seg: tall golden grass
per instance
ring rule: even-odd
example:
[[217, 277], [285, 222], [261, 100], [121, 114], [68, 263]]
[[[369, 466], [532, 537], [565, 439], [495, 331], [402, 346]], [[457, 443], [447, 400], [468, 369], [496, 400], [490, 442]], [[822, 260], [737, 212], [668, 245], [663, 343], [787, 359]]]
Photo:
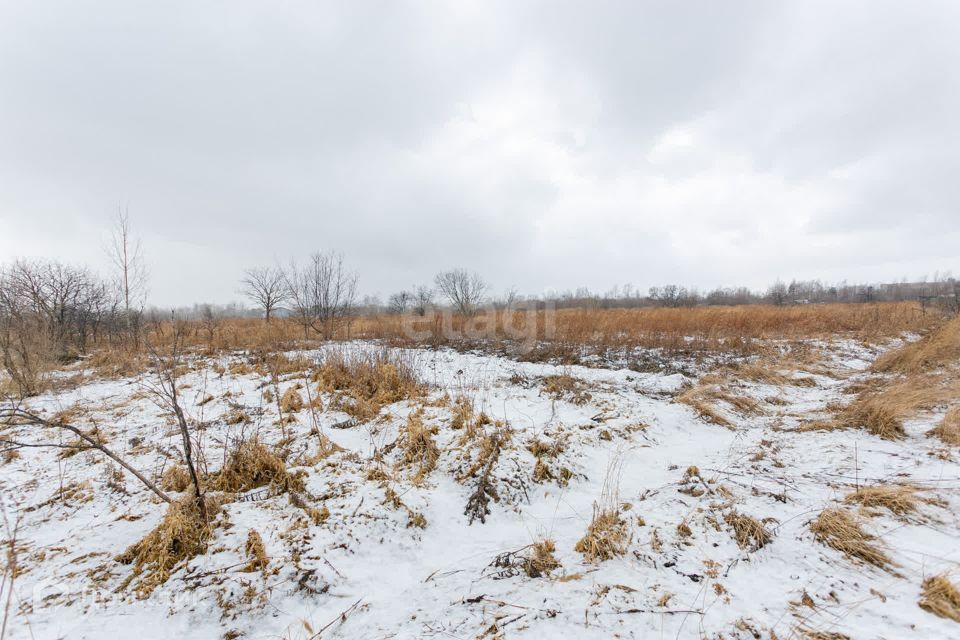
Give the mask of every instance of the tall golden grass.
[[[610, 309], [563, 309], [550, 312], [538, 311], [534, 313], [497, 311], [495, 320], [487, 315], [472, 322], [480, 328], [478, 332], [498, 340], [508, 340], [511, 334], [505, 328], [512, 326], [522, 333], [528, 322], [536, 322], [538, 340], [559, 345], [582, 345], [607, 348], [644, 347], [680, 350], [752, 351], [758, 342], [773, 339], [797, 339], [843, 335], [861, 339], [888, 337], [910, 331], [923, 331], [938, 321], [938, 316], [929, 312], [925, 315], [914, 302], [779, 306], [765, 305], [749, 305], [725, 307]], [[430, 339], [441, 340], [443, 336], [435, 336], [438, 322], [417, 324], [416, 319], [391, 315], [376, 315], [359, 318], [353, 323], [352, 332], [357, 337], [410, 342], [406, 327], [412, 326], [422, 332], [433, 331]], [[467, 321], [455, 317], [450, 324], [454, 334], [462, 334]], [[495, 323], [496, 331], [482, 331], [486, 323]]]
[[[486, 343], [496, 348], [533, 337], [527, 357], [575, 360], [578, 354], [642, 348], [662, 349], [668, 352], [726, 352], [748, 354], [763, 350], [771, 340], [795, 340], [838, 337], [872, 340], [901, 335], [905, 332], [924, 332], [942, 322], [942, 317], [931, 311], [923, 313], [914, 302], [884, 302], [869, 304], [799, 305], [791, 306], [751, 305], [720, 307], [612, 309], [564, 309], [553, 311], [501, 311], [472, 318], [381, 314], [357, 316], [342, 324], [334, 338], [338, 340], [361, 339], [378, 340], [393, 346], [433, 346]], [[320, 340], [319, 334], [305, 341], [302, 326], [291, 319], [275, 318], [269, 323], [257, 318], [222, 319], [213, 327], [200, 321], [178, 322], [180, 347], [210, 353], [243, 350], [267, 353], [292, 349]], [[143, 368], [143, 355], [121, 350], [99, 349], [90, 363], [105, 373], [117, 374]], [[151, 325], [145, 342], [160, 347], [170, 342], [175, 331], [172, 321]]]

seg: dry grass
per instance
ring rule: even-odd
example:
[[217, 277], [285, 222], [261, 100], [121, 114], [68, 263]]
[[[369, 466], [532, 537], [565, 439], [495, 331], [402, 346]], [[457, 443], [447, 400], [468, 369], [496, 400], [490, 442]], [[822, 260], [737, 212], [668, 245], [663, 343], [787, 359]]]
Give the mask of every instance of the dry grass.
[[875, 537], [864, 530], [857, 515], [850, 511], [838, 508], [828, 508], [821, 512], [817, 518], [811, 523], [810, 527], [817, 541], [841, 552], [848, 557], [855, 560], [865, 562], [883, 569], [890, 569], [894, 564], [886, 554], [874, 544]]
[[625, 554], [629, 541], [629, 534], [627, 524], [615, 509], [603, 509], [595, 504], [592, 519], [585, 534], [575, 545], [575, 550], [582, 554], [587, 562], [593, 562], [604, 561]]
[[[922, 411], [929, 411], [954, 401], [960, 394], [960, 318], [942, 324], [916, 342], [908, 343], [879, 357], [872, 367], [872, 371], [888, 375], [856, 385], [856, 397], [850, 404], [839, 410], [833, 418], [805, 425], [804, 430], [848, 428], [864, 428], [884, 439], [897, 439], [905, 436], [904, 421]], [[960, 442], [959, 426], [960, 415], [960, 411], [949, 413], [942, 423], [928, 433], [943, 439], [949, 444]]]
[[960, 623], [960, 590], [943, 574], [926, 578], [922, 584], [921, 597], [919, 601], [920, 607], [940, 617]]
[[554, 554], [556, 550], [554, 541], [549, 539], [545, 539], [534, 543], [530, 547], [529, 552], [524, 561], [523, 566], [524, 573], [530, 578], [547, 577], [553, 571], [557, 569], [561, 566]]
[[248, 564], [240, 570], [248, 573], [258, 571], [266, 572], [269, 561], [262, 538], [258, 532], [254, 529], [249, 529], [248, 536], [245, 545], [245, 553], [249, 559]]
[[747, 515], [734, 511], [729, 511], [724, 516], [725, 522], [732, 528], [735, 540], [741, 549], [753, 552], [762, 548], [772, 541], [773, 536], [767, 528], [759, 521]]
[[960, 406], [954, 406], [949, 410], [941, 421], [932, 429], [928, 433], [928, 435], [941, 439], [945, 444], [953, 446], [960, 446]]
[[960, 360], [960, 316], [945, 323], [931, 331], [920, 340], [907, 344], [900, 348], [882, 355], [871, 365], [875, 372], [910, 374], [935, 370], [944, 367], [955, 366]]
[[[553, 354], [563, 354], [569, 345], [586, 345], [604, 348], [646, 347], [680, 351], [718, 351], [755, 352], [760, 341], [772, 339], [780, 340], [842, 335], [864, 339], [893, 336], [908, 331], [922, 331], [936, 321], [936, 314], [922, 315], [916, 312], [916, 304], [911, 302], [893, 303], [774, 306], [768, 305], [718, 306], [679, 308], [593, 309], [558, 309], [549, 320], [543, 311], [536, 312], [537, 336], [544, 336], [547, 324], [553, 324], [554, 332], [545, 348]], [[352, 328], [355, 336], [406, 342], [404, 327], [411, 320], [395, 316], [371, 316], [357, 319]], [[497, 338], [505, 338], [503, 327], [511, 325], [518, 328], [526, 328], [525, 312], [517, 312], [511, 317], [501, 310], [494, 321], [498, 328]], [[463, 320], [454, 317], [453, 329], [460, 331]]]
[[[119, 562], [133, 565], [133, 572], [120, 586], [121, 591], [137, 581], [134, 587], [138, 597], [145, 598], [168, 579], [178, 566], [205, 552], [213, 529], [211, 522], [202, 517], [195, 498], [191, 495], [170, 504], [167, 512], [159, 524], [140, 541], [132, 545], [115, 559]], [[208, 518], [212, 517], [219, 508], [219, 503], [208, 498], [205, 503]]]
[[743, 416], [752, 416], [762, 413], [762, 409], [757, 401], [747, 396], [743, 396], [730, 393], [717, 384], [704, 384], [700, 383], [687, 389], [676, 396], [676, 401], [689, 406], [694, 409], [698, 416], [711, 423], [731, 429], [735, 428], [734, 424], [717, 409], [717, 403], [723, 403], [727, 405], [733, 410]]
[[590, 401], [591, 395], [587, 390], [587, 386], [585, 382], [568, 374], [561, 374], [557, 375], [551, 375], [544, 377], [542, 383], [544, 392], [554, 399], [559, 400], [566, 400], [578, 406], [582, 405]]
[[849, 504], [858, 504], [867, 509], [885, 509], [898, 516], [906, 516], [916, 512], [918, 508], [920, 500], [917, 495], [919, 489], [915, 486], [903, 484], [893, 484], [889, 485], [878, 485], [862, 487], [846, 496], [843, 501]]
[[278, 490], [303, 491], [302, 479], [287, 472], [285, 463], [267, 447], [254, 438], [242, 442], [234, 448], [222, 469], [211, 478], [210, 485], [212, 489], [233, 493], [243, 492], [268, 485]]
[[497, 479], [494, 472], [503, 450], [512, 444], [513, 432], [505, 423], [499, 421], [491, 422], [485, 413], [481, 413], [465, 430], [458, 443], [462, 448], [461, 455], [467, 463], [466, 469], [458, 474], [457, 481], [464, 483], [474, 480], [474, 488], [467, 500], [464, 512], [468, 517], [471, 524], [478, 519], [484, 524], [486, 516], [490, 514], [490, 501], [499, 502], [500, 496], [497, 487]]
[[794, 629], [795, 635], [803, 640], [851, 640], [850, 636], [837, 632], [811, 629], [806, 627], [801, 626]]
[[[839, 410], [833, 418], [804, 425], [801, 430], [825, 430], [855, 428], [862, 428], [882, 438], [892, 440], [903, 438], [906, 434], [904, 430], [904, 421], [920, 411], [931, 410], [956, 397], [960, 392], [960, 379], [940, 374], [914, 374], [896, 381], [877, 381], [873, 387], [861, 391], [851, 403]], [[949, 424], [944, 432], [949, 436]]]
[[191, 479], [188, 471], [185, 466], [178, 464], [174, 464], [165, 471], [160, 482], [161, 488], [166, 491], [182, 492], [187, 490], [191, 485]]
[[295, 385], [288, 388], [281, 397], [280, 402], [280, 409], [285, 413], [294, 413], [303, 409], [304, 405], [303, 399], [296, 385]]
[[435, 468], [440, 455], [440, 451], [434, 439], [435, 429], [424, 424], [422, 410], [413, 413], [409, 416], [399, 438], [401, 445], [402, 453], [401, 464], [405, 466], [413, 466], [417, 468], [413, 478], [414, 483], [419, 483], [429, 475]]
[[421, 397], [426, 389], [418, 378], [415, 364], [411, 358], [397, 352], [385, 349], [376, 351], [365, 351], [353, 354], [342, 351], [334, 351], [328, 354], [312, 376], [319, 386], [319, 391], [332, 394], [331, 407], [345, 412], [363, 421], [376, 417], [384, 406], [403, 400]]

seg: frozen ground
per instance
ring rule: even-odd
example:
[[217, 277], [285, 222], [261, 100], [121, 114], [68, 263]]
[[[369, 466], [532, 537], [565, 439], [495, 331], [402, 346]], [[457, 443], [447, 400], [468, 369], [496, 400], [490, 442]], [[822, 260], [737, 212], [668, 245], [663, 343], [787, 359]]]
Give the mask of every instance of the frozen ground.
[[[307, 464], [319, 441], [307, 409], [287, 429], [288, 468], [305, 472], [307, 495], [330, 515], [316, 525], [285, 495], [259, 490], [223, 506], [229, 525], [217, 527], [206, 554], [194, 558], [144, 601], [118, 588], [132, 569], [113, 558], [157, 525], [167, 507], [130, 476], [122, 477], [95, 451], [62, 458], [55, 449], [29, 449], [0, 468], [6, 518], [19, 524], [12, 638], [485, 638], [791, 638], [808, 629], [860, 638], [957, 638], [960, 626], [918, 608], [920, 584], [927, 575], [957, 568], [960, 464], [925, 434], [935, 416], [908, 425], [909, 438], [891, 443], [861, 431], [799, 432], [794, 428], [824, 411], [876, 356], [875, 350], [851, 342], [823, 345], [827, 367], [805, 385], [736, 384], [737, 393], [760, 401], [758, 414], [745, 416], [721, 404], [735, 430], [711, 424], [674, 399], [687, 377], [591, 367], [560, 367], [450, 351], [413, 351], [410, 356], [432, 391], [424, 401], [395, 403], [372, 422], [344, 427], [347, 415], [332, 410], [317, 413], [321, 430], [344, 450]], [[152, 403], [140, 379], [91, 381], [69, 392], [32, 399], [30, 405], [48, 414], [79, 404], [78, 425], [96, 425], [134, 466], [157, 478], [178, 454], [179, 436], [170, 417]], [[240, 355], [197, 364], [181, 381], [189, 416], [205, 427], [198, 432], [210, 470], [218, 469], [231, 442], [255, 432], [270, 445], [282, 439], [274, 405], [263, 400], [259, 374], [230, 374], [229, 365], [245, 359]], [[938, 499], [907, 520], [882, 512], [867, 521], [897, 565], [893, 572], [855, 562], [814, 540], [808, 522], [861, 484], [912, 481]], [[463, 481], [464, 454], [446, 397], [465, 397], [513, 434], [494, 471], [500, 498], [484, 521], [469, 522], [464, 509], [474, 486]], [[632, 538], [624, 556], [589, 564], [575, 549], [597, 504], [616, 504]], [[441, 452], [436, 469], [417, 483], [389, 446], [420, 403]], [[497, 556], [552, 538], [561, 567], [539, 579], [493, 564]], [[773, 541], [756, 551], [739, 547], [724, 517], [733, 510], [766, 522]], [[245, 572], [245, 542], [251, 527], [261, 533], [270, 561], [266, 572]], [[534, 480], [535, 457], [527, 447], [533, 440], [562, 444], [562, 453], [545, 460], [549, 473]], [[580, 382], [556, 394], [544, 389], [543, 378], [566, 375]], [[242, 404], [253, 423], [228, 425], [226, 418]], [[425, 517], [425, 526], [412, 526], [415, 515]], [[301, 381], [294, 375], [281, 390]], [[214, 361], [228, 370], [217, 375]]]

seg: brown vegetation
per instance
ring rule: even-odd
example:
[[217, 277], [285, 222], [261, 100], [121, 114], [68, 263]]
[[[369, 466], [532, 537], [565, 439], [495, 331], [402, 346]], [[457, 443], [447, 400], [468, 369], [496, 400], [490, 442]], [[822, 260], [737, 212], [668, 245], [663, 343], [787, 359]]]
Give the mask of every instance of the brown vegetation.
[[[928, 411], [955, 401], [960, 395], [960, 317], [940, 325], [922, 338], [880, 356], [870, 369], [878, 376], [868, 384], [858, 385], [855, 399], [837, 412], [833, 418], [805, 425], [805, 429], [863, 428], [885, 439], [896, 439], [905, 436], [903, 421], [922, 411]], [[951, 411], [940, 425], [929, 433], [951, 444], [957, 431], [955, 424], [957, 413]]]
[[874, 509], [883, 508], [898, 516], [906, 516], [917, 511], [920, 500], [917, 496], [919, 489], [915, 486], [903, 484], [894, 484], [890, 485], [878, 485], [862, 487], [844, 497], [844, 502], [858, 504], [867, 509]]
[[222, 469], [211, 478], [210, 487], [217, 490], [234, 493], [246, 491], [268, 485], [279, 491], [287, 490], [302, 491], [302, 480], [287, 472], [285, 463], [272, 451], [256, 439], [241, 442], [234, 449]]
[[393, 351], [383, 349], [375, 351], [364, 351], [351, 354], [341, 351], [334, 351], [326, 355], [321, 365], [314, 371], [313, 380], [319, 384], [319, 391], [333, 395], [331, 406], [364, 421], [374, 418], [384, 406], [403, 400], [421, 396], [425, 387], [419, 382], [413, 361]]
[[857, 515], [850, 511], [838, 508], [828, 508], [821, 512], [817, 518], [810, 525], [811, 530], [818, 541], [839, 551], [850, 558], [870, 564], [885, 569], [891, 568], [893, 563], [886, 553], [874, 544], [875, 537], [864, 530]]
[[926, 578], [922, 585], [921, 598], [919, 602], [920, 607], [938, 616], [960, 623], [960, 590], [944, 575], [939, 575]]
[[760, 549], [772, 541], [773, 537], [769, 530], [759, 521], [747, 515], [734, 511], [729, 511], [724, 516], [724, 520], [733, 530], [735, 540], [740, 548], [752, 552]]
[[[178, 566], [205, 552], [214, 526], [202, 516], [194, 496], [187, 496], [182, 499], [171, 503], [165, 516], [157, 526], [140, 541], [132, 545], [115, 559], [119, 562], [133, 565], [133, 571], [119, 588], [125, 589], [136, 580], [135, 589], [139, 597], [146, 597], [167, 580]], [[211, 518], [219, 507], [217, 502], [207, 498], [205, 508], [207, 516]]]
[[629, 541], [629, 534], [626, 522], [622, 519], [617, 511], [612, 509], [602, 509], [598, 506], [594, 505], [593, 517], [584, 536], [576, 543], [575, 550], [581, 553], [587, 562], [594, 562], [607, 560], [625, 554]]

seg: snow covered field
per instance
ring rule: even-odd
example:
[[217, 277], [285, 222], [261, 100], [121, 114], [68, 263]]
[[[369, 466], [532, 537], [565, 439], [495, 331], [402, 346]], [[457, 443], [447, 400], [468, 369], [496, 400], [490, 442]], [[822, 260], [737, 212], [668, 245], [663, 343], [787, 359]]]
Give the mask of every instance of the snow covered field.
[[[424, 395], [389, 404], [373, 420], [359, 421], [337, 409], [330, 393], [317, 395], [309, 370], [281, 375], [279, 392], [295, 388], [306, 404], [281, 426], [263, 374], [247, 364], [248, 355], [194, 360], [180, 379], [182, 398], [210, 475], [222, 467], [237, 443], [255, 437], [280, 455], [303, 486], [292, 492], [270, 484], [225, 497], [205, 552], [178, 566], [169, 579], [142, 600], [128, 580], [133, 568], [115, 559], [159, 524], [168, 506], [94, 450], [68, 455], [57, 449], [29, 448], [0, 467], [6, 519], [18, 524], [12, 638], [600, 638], [957, 638], [960, 627], [917, 606], [924, 577], [956, 569], [960, 560], [958, 519], [960, 468], [954, 452], [924, 435], [937, 415], [909, 422], [907, 439], [887, 441], [860, 430], [800, 431], [861, 378], [880, 349], [841, 340], [819, 346], [818, 366], [783, 373], [791, 380], [771, 384], [726, 378], [724, 392], [744, 402], [716, 401], [716, 411], [732, 428], [709, 421], [676, 398], [705, 371], [642, 373], [631, 370], [519, 362], [476, 352], [413, 350], [402, 353], [428, 387]], [[77, 427], [96, 427], [108, 443], [146, 476], [158, 479], [180, 459], [180, 436], [171, 417], [152, 401], [147, 374], [129, 379], [89, 381], [73, 389], [30, 399], [30, 406], [48, 416], [67, 409]], [[903, 515], [875, 508], [863, 519], [893, 563], [886, 569], [860, 562], [816, 540], [809, 524], [825, 507], [859, 508], [842, 501], [859, 487], [896, 482], [920, 486], [920, 509]], [[577, 548], [596, 511], [613, 513], [622, 537], [614, 557], [588, 559]], [[534, 578], [528, 575], [533, 544], [552, 540], [556, 565]], [[404, 452], [412, 421], [426, 432], [426, 457], [412, 461]], [[251, 529], [262, 538], [267, 563], [252, 566], [248, 546]], [[738, 541], [735, 525], [743, 514], [764, 526]], [[353, 342], [348, 351], [379, 350], [378, 346]], [[323, 435], [339, 447], [320, 455]], [[302, 354], [320, 362], [323, 351]], [[20, 438], [38, 437], [24, 426]]]

